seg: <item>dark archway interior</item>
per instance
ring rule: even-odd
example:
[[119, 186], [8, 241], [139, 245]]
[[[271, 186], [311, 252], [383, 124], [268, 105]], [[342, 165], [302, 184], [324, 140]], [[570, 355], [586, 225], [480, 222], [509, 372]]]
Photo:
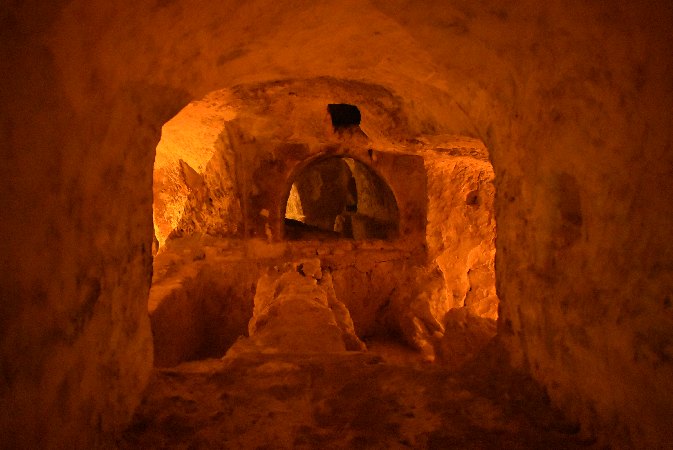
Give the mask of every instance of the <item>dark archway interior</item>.
[[399, 214], [394, 195], [385, 182], [363, 163], [352, 158], [330, 157], [311, 163], [300, 172], [293, 181], [285, 210], [285, 237], [289, 239], [300, 239], [318, 235], [324, 237], [359, 239], [390, 239], [395, 237], [398, 231]]

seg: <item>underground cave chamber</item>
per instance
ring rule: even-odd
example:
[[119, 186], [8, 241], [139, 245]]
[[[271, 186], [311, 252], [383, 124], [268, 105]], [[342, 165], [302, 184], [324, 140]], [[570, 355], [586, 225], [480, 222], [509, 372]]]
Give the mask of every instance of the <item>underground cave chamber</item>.
[[[479, 140], [450, 136], [435, 145], [400, 145], [385, 127], [392, 122], [400, 123], [399, 111], [382, 108], [381, 103], [396, 101], [391, 93], [377, 89], [380, 98], [371, 98], [367, 86], [339, 80], [324, 79], [237, 87], [213, 92], [201, 100], [192, 102], [163, 127], [154, 168], [154, 219], [157, 250], [149, 307], [154, 338], [155, 366], [170, 367], [184, 361], [222, 357], [233, 345], [251, 334], [262, 320], [257, 315], [275, 312], [285, 290], [289, 296], [326, 296], [325, 317], [317, 318], [303, 312], [288, 313], [276, 326], [315, 344], [315, 336], [304, 328], [314, 321], [336, 322], [345, 343], [326, 345], [323, 351], [364, 350], [367, 342], [393, 341], [419, 352], [427, 361], [444, 358], [456, 361], [477, 351], [452, 342], [445, 330], [459, 322], [479, 336], [479, 346], [495, 334], [498, 300], [494, 289], [495, 222], [493, 217], [494, 177], [485, 147]], [[321, 294], [302, 292], [299, 274], [310, 279], [313, 272]], [[329, 101], [337, 94], [344, 101], [338, 109]]]
[[[447, 184], [484, 155], [474, 137], [485, 143], [496, 175], [498, 338], [505, 365], [521, 369], [543, 387], [548, 398], [579, 426], [561, 428], [595, 437], [602, 448], [662, 448], [671, 442], [673, 356], [673, 252], [673, 168], [670, 2], [497, 2], [445, 1], [281, 2], [264, 0], [201, 2], [198, 8], [183, 0], [148, 2], [10, 2], [3, 11], [1, 115], [3, 265], [0, 340], [0, 436], [9, 448], [103, 448], [126, 428], [153, 376], [174, 377], [177, 369], [229, 351], [237, 336], [248, 333], [256, 292], [313, 292], [335, 314], [341, 309], [329, 292], [346, 306], [360, 341], [402, 328], [394, 303], [379, 303], [380, 296], [428, 297], [385, 289], [418, 285], [384, 280], [375, 269], [409, 281], [428, 276], [447, 298], [494, 317], [485, 299], [491, 296], [488, 249], [460, 216], [472, 216], [483, 230], [488, 221], [489, 184], [458, 189]], [[360, 160], [382, 177], [397, 199], [399, 216], [396, 240], [289, 240], [284, 237], [282, 209], [291, 187], [293, 168], [318, 156]], [[186, 144], [179, 153], [157, 151], [162, 126], [190, 102], [225, 86], [231, 95], [211, 112], [227, 131], [210, 130], [213, 144], [192, 152]], [[366, 418], [404, 409], [365, 371], [353, 370], [385, 402], [363, 397], [359, 416], [338, 415], [347, 403], [321, 404], [312, 419], [331, 422], [356, 448], [372, 443], [356, 432], [379, 426]], [[450, 432], [461, 433], [472, 417], [487, 418], [473, 434], [472, 447], [508, 434], [486, 402], [473, 401], [461, 423], [424, 415], [417, 425], [430, 424], [428, 446], [452, 443]], [[147, 312], [152, 273], [152, 173], [155, 150], [159, 171], [176, 182], [154, 184], [164, 195], [155, 197], [157, 256], [150, 303], [155, 336]], [[400, 191], [397, 178], [414, 180], [410, 165], [392, 162], [399, 155], [422, 157], [427, 193]], [[190, 423], [155, 414], [157, 428], [189, 439]], [[198, 400], [221, 400], [211, 415], [241, 411], [239, 397], [229, 401], [220, 394]], [[353, 105], [362, 113], [358, 124], [355, 112], [332, 124], [328, 105]], [[407, 214], [426, 218], [424, 257], [413, 254], [421, 234]], [[304, 85], [330, 82], [330, 95], [308, 95]], [[324, 444], [322, 433], [306, 433], [296, 447]], [[242, 367], [236, 379], [251, 381], [275, 366], [262, 364], [251, 378]], [[434, 410], [469, 405], [445, 398], [431, 402]], [[339, 246], [373, 256], [347, 261]], [[408, 422], [381, 422], [390, 436]], [[466, 397], [448, 376], [443, 391]], [[216, 298], [252, 298], [253, 305], [221, 302]], [[172, 141], [192, 142], [188, 125]], [[165, 349], [152, 368], [153, 341]], [[293, 390], [273, 388], [269, 404]], [[189, 409], [197, 400], [182, 396], [174, 401]], [[285, 109], [295, 95], [303, 101]]]

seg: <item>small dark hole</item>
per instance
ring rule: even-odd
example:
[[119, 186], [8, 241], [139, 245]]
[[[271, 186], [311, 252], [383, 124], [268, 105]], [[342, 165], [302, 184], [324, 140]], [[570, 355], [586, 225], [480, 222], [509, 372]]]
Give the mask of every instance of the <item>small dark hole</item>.
[[472, 191], [467, 194], [466, 199], [466, 204], [472, 206], [478, 206], [478, 192], [476, 191]]
[[335, 130], [356, 126], [359, 126], [361, 119], [361, 114], [359, 110], [356, 106], [348, 104], [328, 104], [328, 111], [331, 117], [332, 123]]

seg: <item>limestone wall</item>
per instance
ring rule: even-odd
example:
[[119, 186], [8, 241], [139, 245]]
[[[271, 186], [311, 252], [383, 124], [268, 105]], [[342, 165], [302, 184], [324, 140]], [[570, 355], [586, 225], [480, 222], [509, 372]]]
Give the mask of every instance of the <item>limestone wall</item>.
[[466, 307], [473, 315], [493, 319], [497, 319], [498, 303], [495, 286], [495, 251], [496, 227], [493, 204], [495, 191], [493, 169], [487, 161], [469, 157], [451, 156], [448, 151], [425, 154], [425, 162], [428, 173], [429, 197], [427, 235], [429, 259], [441, 269], [446, 285], [450, 307]]
[[[10, 447], [92, 447], [124, 427], [137, 402], [151, 366], [148, 320], [145, 312], [150, 276], [152, 161], [162, 125], [190, 101], [219, 88], [263, 81], [321, 76], [364, 81], [393, 90], [407, 116], [403, 136], [451, 133], [480, 137], [489, 148], [496, 177], [497, 285], [500, 298], [499, 332], [516, 366], [525, 368], [548, 389], [552, 401], [581, 422], [582, 429], [618, 446], [656, 447], [670, 439], [673, 320], [671, 301], [673, 254], [672, 104], [670, 24], [673, 18], [668, 2], [653, 0], [645, 3], [558, 1], [544, 2], [430, 1], [421, 6], [410, 0], [295, 2], [288, 4], [272, 0], [211, 2], [196, 8], [188, 2], [70, 1], [10, 3], [3, 11], [0, 45], [2, 186], [1, 256], [3, 265], [0, 340], [2, 368], [0, 433]], [[402, 127], [374, 115], [392, 134]]]
[[185, 245], [180, 242], [171, 241], [157, 259], [154, 266], [158, 273], [149, 296], [149, 309], [154, 347], [154, 366], [159, 367], [170, 367], [184, 361], [220, 357], [239, 337], [247, 334], [248, 324], [251, 317], [256, 284], [260, 274], [260, 267], [256, 262], [240, 258], [233, 261], [208, 261], [203, 247]]
[[224, 131], [224, 123], [236, 115], [231, 106], [221, 101], [215, 103], [209, 98], [201, 101], [192, 102], [162, 127], [161, 139], [157, 147], [153, 175], [153, 214], [156, 236], [161, 247], [168, 238], [195, 233], [204, 233], [223, 236], [235, 236], [242, 233], [242, 216], [235, 170], [235, 156]]

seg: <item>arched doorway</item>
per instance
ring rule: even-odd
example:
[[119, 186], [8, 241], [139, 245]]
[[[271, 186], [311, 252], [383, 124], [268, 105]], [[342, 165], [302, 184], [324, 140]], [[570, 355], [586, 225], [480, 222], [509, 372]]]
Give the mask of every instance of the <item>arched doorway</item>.
[[318, 238], [372, 239], [392, 239], [397, 236], [399, 227], [399, 211], [393, 192], [384, 180], [365, 164], [353, 158], [345, 156], [331, 156], [313, 161], [301, 170], [293, 179], [285, 207], [284, 226], [284, 237], [290, 240], [302, 240]]

